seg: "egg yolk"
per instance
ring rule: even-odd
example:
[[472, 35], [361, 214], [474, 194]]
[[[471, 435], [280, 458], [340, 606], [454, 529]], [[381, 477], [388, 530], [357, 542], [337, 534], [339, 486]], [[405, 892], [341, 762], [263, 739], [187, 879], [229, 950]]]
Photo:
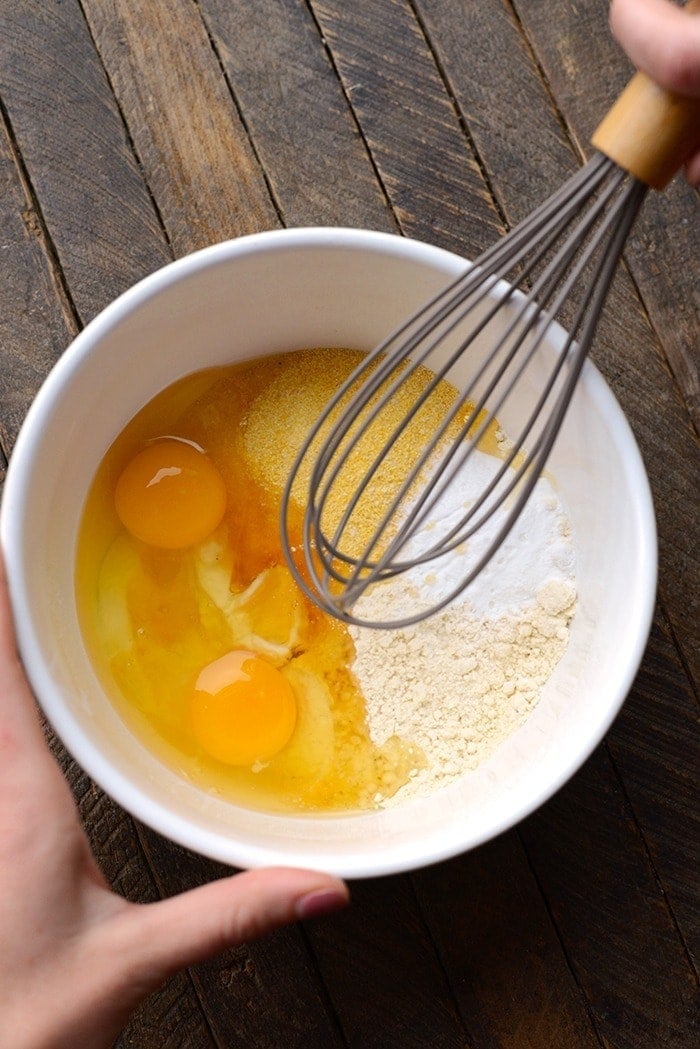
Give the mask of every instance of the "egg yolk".
[[245, 766], [268, 761], [278, 753], [290, 740], [296, 724], [297, 708], [293, 689], [282, 673], [268, 662], [248, 650], [237, 650], [229, 653], [206, 666], [199, 674], [190, 703], [190, 720], [195, 738], [204, 751], [217, 760], [230, 765]]
[[152, 546], [172, 550], [186, 548], [206, 538], [221, 522], [226, 508], [226, 493], [223, 479], [209, 458], [194, 446], [181, 440], [164, 439], [149, 445], [129, 462], [119, 478], [115, 490], [115, 507], [122, 524], [136, 538]]

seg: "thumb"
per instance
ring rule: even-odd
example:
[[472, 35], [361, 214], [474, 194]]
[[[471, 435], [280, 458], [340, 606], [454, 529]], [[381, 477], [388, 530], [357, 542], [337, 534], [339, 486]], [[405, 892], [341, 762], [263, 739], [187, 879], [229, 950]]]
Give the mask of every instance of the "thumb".
[[667, 0], [613, 0], [610, 9], [610, 23], [613, 34], [625, 50], [634, 65], [645, 72], [660, 85], [668, 90], [691, 97], [700, 97], [700, 17]]
[[348, 903], [350, 893], [343, 881], [321, 873], [290, 868], [269, 868], [244, 872], [207, 884], [172, 898], [148, 905], [134, 905], [113, 920], [116, 926], [111, 942], [123, 959], [126, 973], [142, 987], [150, 983], [153, 989], [176, 971], [243, 942], [257, 938], [295, 920], [315, 917], [339, 909]]

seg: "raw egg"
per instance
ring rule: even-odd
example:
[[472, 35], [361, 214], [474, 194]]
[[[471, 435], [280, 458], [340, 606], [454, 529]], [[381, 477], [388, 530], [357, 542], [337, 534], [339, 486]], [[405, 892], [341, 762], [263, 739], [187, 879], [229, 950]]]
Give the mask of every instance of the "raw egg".
[[206, 666], [198, 676], [190, 705], [190, 716], [194, 737], [208, 755], [228, 765], [247, 766], [267, 762], [284, 748], [291, 738], [296, 722], [296, 702], [292, 687], [280, 671], [253, 652], [243, 650], [230, 652]]
[[[187, 376], [157, 395], [127, 425], [103, 457], [83, 510], [76, 562], [76, 593], [82, 631], [94, 666], [125, 723], [150, 751], [178, 774], [218, 797], [270, 812], [324, 812], [374, 808], [401, 787], [425, 760], [408, 741], [371, 739], [362, 689], [352, 669], [355, 648], [346, 626], [317, 609], [297, 587], [285, 561], [279, 533], [280, 489], [302, 438], [333, 391], [341, 385], [363, 356], [358, 351], [319, 348], [261, 358]], [[305, 504], [299, 499], [294, 507], [300, 530]]]
[[171, 550], [184, 549], [201, 541], [214, 531], [222, 520], [226, 507], [226, 489], [220, 473], [203, 451], [191, 443], [175, 439], [162, 439], [148, 445], [129, 462], [118, 479], [114, 496], [116, 511], [123, 525], [134, 537], [151, 546]]

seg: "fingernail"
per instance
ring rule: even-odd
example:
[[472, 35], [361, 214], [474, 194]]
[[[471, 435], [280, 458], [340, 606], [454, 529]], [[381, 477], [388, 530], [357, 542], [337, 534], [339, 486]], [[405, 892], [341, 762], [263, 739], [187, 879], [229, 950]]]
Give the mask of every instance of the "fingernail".
[[339, 910], [346, 906], [348, 902], [348, 896], [340, 889], [318, 889], [303, 896], [296, 902], [296, 911], [298, 918], [303, 920], [326, 915]]

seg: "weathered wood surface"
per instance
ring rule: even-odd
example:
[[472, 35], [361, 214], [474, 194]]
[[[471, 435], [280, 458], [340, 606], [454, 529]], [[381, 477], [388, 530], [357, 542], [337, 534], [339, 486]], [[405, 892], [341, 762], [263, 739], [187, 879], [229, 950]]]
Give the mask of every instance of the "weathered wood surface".
[[[25, 412], [47, 371], [80, 327], [126, 287], [170, 259], [213, 241], [279, 225], [354, 225], [401, 232], [473, 256], [559, 184], [588, 151], [587, 138], [630, 70], [608, 34], [606, 0], [515, 0], [356, 0], [0, 0], [0, 479]], [[596, 360], [623, 405], [643, 451], [655, 496], [660, 540], [659, 606], [644, 662], [622, 714], [589, 762], [552, 801], [515, 830], [473, 853], [415, 874], [356, 884], [350, 911], [246, 946], [178, 976], [139, 1010], [118, 1043], [124, 1047], [405, 1047], [678, 1049], [697, 1044], [697, 968], [700, 949], [697, 862], [698, 566], [697, 197], [678, 179], [666, 195], [649, 198], [626, 252], [596, 348]], [[51, 740], [73, 788], [100, 863], [114, 886], [134, 900], [151, 900], [224, 873], [222, 868], [164, 841], [118, 809]]]

